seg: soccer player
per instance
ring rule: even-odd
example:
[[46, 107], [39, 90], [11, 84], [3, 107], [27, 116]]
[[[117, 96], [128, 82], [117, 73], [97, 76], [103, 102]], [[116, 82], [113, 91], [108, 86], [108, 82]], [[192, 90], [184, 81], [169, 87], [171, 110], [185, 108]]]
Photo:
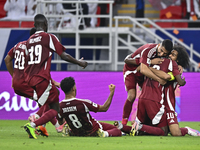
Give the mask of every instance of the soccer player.
[[[37, 95], [33, 88], [31, 88], [25, 80], [24, 70], [25, 66], [26, 50], [26, 41], [22, 41], [17, 44], [12, 48], [10, 50], [4, 60], [6, 65], [7, 69], [12, 77], [12, 88], [14, 89], [15, 93], [21, 96], [23, 96], [33, 100], [37, 101]], [[51, 123], [57, 128], [57, 132], [59, 130], [60, 126], [55, 118], [51, 120]], [[39, 130], [41, 130], [48, 134], [45, 135], [42, 133], [42, 135], [47, 136], [49, 135], [41, 125], [38, 129], [40, 133], [41, 131]], [[30, 30], [30, 36], [34, 34], [36, 31], [35, 27]], [[39, 111], [39, 114], [41, 114], [45, 111], [44, 108], [45, 107], [40, 107]], [[53, 80], [53, 82], [58, 88], [60, 85], [61, 84]], [[13, 59], [14, 61], [14, 69], [13, 66]], [[31, 118], [32, 121], [35, 118]]]
[[65, 99], [60, 102], [60, 112], [57, 117], [61, 125], [63, 122], [63, 118], [67, 122], [71, 130], [72, 131], [68, 134], [71, 136], [98, 136], [102, 137], [117, 136], [121, 136], [121, 131], [111, 124], [99, 122], [92, 117], [89, 112], [91, 111], [94, 112], [105, 112], [109, 109], [114, 93], [115, 89], [115, 85], [111, 84], [109, 86], [110, 93], [108, 97], [108, 98], [103, 105], [100, 105], [93, 102], [89, 100], [76, 98], [76, 91], [77, 91], [75, 82], [74, 78], [70, 77], [65, 77], [61, 82], [61, 88], [65, 94]]
[[[164, 103], [164, 86], [162, 85], [158, 82], [150, 78], [146, 78], [143, 84], [143, 88], [138, 102], [137, 116], [136, 120], [143, 124], [147, 124], [161, 128], [162, 128], [159, 133], [157, 129], [155, 131], [155, 135], [167, 135], [168, 131], [167, 129], [166, 114]], [[157, 65], [153, 65], [153, 68], [164, 71], [165, 72], [172, 72], [175, 76], [180, 75], [180, 74], [177, 63], [175, 61], [165, 58], [164, 57], [162, 64]], [[145, 125], [143, 125], [143, 126], [140, 131], [144, 131], [148, 133], [154, 131], [154, 130], [148, 130]], [[184, 81], [180, 84], [185, 85]], [[140, 66], [140, 68], [141, 68], [145, 66]], [[146, 70], [146, 67], [142, 69]]]
[[[167, 122], [168, 127], [169, 125], [170, 132], [172, 136], [183, 136], [186, 134], [188, 134], [192, 136], [200, 136], [200, 135], [199, 131], [192, 129], [188, 127], [183, 128], [179, 128], [179, 127], [175, 111], [175, 89], [178, 80], [179, 84], [183, 85], [185, 84], [185, 80], [180, 78], [180, 74], [174, 74], [177, 80], [168, 82], [164, 87], [164, 90], [162, 86], [162, 99], [161, 101], [164, 105], [160, 108], [160, 112], [158, 114], [157, 112], [157, 117], [154, 117], [154, 121], [158, 121], [161, 117], [164, 123], [161, 123], [164, 128], [166, 128], [164, 126], [166, 123], [164, 119], [162, 118], [166, 118]], [[145, 124], [141, 124], [140, 120], [143, 120], [139, 118], [139, 122], [137, 121], [134, 123], [132, 129], [134, 129], [132, 133], [135, 134], [135, 131], [140, 130], [138, 131], [142, 131], [151, 135], [167, 135], [167, 130], [162, 130], [159, 126], [161, 125], [148, 126], [154, 124], [152, 123], [147, 124], [149, 120], [150, 122], [151, 120], [149, 116], [152, 114], [147, 112], [154, 111], [156, 109], [155, 108], [148, 111], [148, 109], [146, 111], [143, 115], [144, 119], [145, 117], [145, 113], [149, 115], [148, 116], [148, 118], [146, 115], [147, 120]], [[189, 64], [189, 59], [188, 55], [186, 51], [183, 47], [179, 46], [175, 45], [177, 46], [174, 46], [174, 49], [169, 56], [173, 63], [173, 61], [175, 61], [184, 68], [186, 68]], [[161, 68], [164, 63], [160, 65], [155, 65], [154, 64], [154, 68], [149, 68], [157, 75], [162, 78], [166, 80], [170, 80], [171, 76], [162, 71], [157, 69]], [[130, 126], [124, 126], [118, 122], [115, 122], [115, 126], [116, 125], [123, 130], [122, 131], [127, 133], [131, 132]], [[146, 106], [145, 109], [148, 108], [150, 109], [153, 105], [150, 107], [150, 103], [149, 106], [147, 102], [146, 104], [144, 100], [143, 103], [138, 104], [139, 114], [140, 118], [141, 118], [142, 107], [139, 106], [143, 105]], [[173, 65], [170, 65], [169, 68], [174, 68]], [[152, 84], [150, 84], [146, 86], [152, 86]], [[142, 93], [149, 93], [146, 91]], [[165, 113], [161, 113], [165, 111], [167, 112]], [[167, 114], [167, 117], [163, 116]], [[152, 90], [149, 92], [152, 93]], [[164, 104], [163, 102], [164, 99]]]
[[144, 65], [148, 66], [151, 64], [158, 64], [162, 63], [163, 60], [160, 58], [155, 58], [158, 57], [164, 57], [168, 55], [171, 51], [173, 47], [173, 45], [171, 41], [167, 39], [162, 42], [163, 43], [155, 44], [146, 44], [140, 47], [133, 53], [129, 55], [125, 58], [125, 64], [123, 70], [124, 79], [125, 87], [127, 91], [128, 95], [124, 105], [123, 110], [122, 124], [127, 124], [132, 108], [133, 103], [136, 97], [136, 84], [138, 83], [141, 88], [144, 80], [144, 75], [149, 77], [157, 81], [162, 84], [165, 84], [166, 82], [156, 76], [150, 71], [149, 71], [147, 75], [142, 69], [141, 73], [136, 70], [139, 65]]
[[53, 52], [55, 52], [64, 60], [78, 65], [84, 68], [87, 66], [87, 62], [81, 59], [77, 60], [70, 55], [65, 52], [65, 47], [61, 44], [56, 36], [51, 34], [47, 33], [48, 25], [47, 20], [45, 16], [41, 14], [37, 14], [34, 18], [34, 25], [36, 29], [36, 33], [29, 38], [26, 45], [27, 49], [26, 66], [24, 72], [26, 75], [25, 81], [36, 91], [38, 99], [37, 101], [40, 106], [47, 105], [47, 109], [49, 106], [49, 110], [42, 114], [40, 118], [33, 122], [27, 123], [24, 127], [30, 138], [37, 138], [35, 134], [35, 128], [40, 125], [42, 125], [46, 123], [55, 117], [59, 111], [59, 95], [57, 89], [53, 83], [50, 74], [51, 60]]
[[[26, 82], [25, 83], [24, 76], [25, 60], [26, 52], [25, 54], [26, 45], [26, 41], [22, 41], [17, 44], [12, 48], [10, 50], [4, 60], [6, 65], [7, 69], [12, 77], [12, 88], [14, 89], [15, 93], [21, 96], [23, 96], [31, 99], [35, 99], [36, 101], [36, 97], [34, 97], [34, 89], [30, 88]], [[33, 27], [30, 31], [30, 36], [35, 33], [36, 29], [34, 28]], [[13, 59], [14, 61], [14, 69], [13, 66]]]
[[[183, 136], [186, 134], [188, 134], [194, 136], [200, 136], [200, 135], [199, 131], [192, 129], [188, 127], [182, 128], [179, 127], [179, 122], [178, 124], [177, 116], [175, 110], [175, 90], [178, 84], [177, 85], [177, 80], [175, 80], [168, 82], [165, 86], [164, 92], [164, 96], [165, 102], [164, 103], [167, 117], [167, 121], [171, 135], [174, 136]], [[187, 52], [184, 47], [177, 45], [175, 45], [170, 55], [169, 54], [170, 59], [176, 61], [178, 65], [179, 65], [186, 69], [189, 65], [189, 57]], [[151, 69], [154, 73], [160, 77], [167, 75], [167, 74], [157, 70], [151, 68]]]
[[[31, 88], [24, 79], [25, 78], [24, 71], [25, 65], [26, 51], [25, 53], [26, 45], [26, 41], [23, 41], [18, 43], [12, 48], [11, 48], [4, 60], [6, 65], [7, 69], [12, 77], [12, 87], [14, 90], [16, 94], [35, 100], [37, 100], [37, 96], [35, 95], [34, 97], [34, 89]], [[30, 30], [30, 36], [34, 34], [36, 31], [35, 27]], [[58, 88], [60, 83], [59, 83], [53, 80], [54, 83]], [[14, 69], [13, 66], [13, 59], [14, 61]]]

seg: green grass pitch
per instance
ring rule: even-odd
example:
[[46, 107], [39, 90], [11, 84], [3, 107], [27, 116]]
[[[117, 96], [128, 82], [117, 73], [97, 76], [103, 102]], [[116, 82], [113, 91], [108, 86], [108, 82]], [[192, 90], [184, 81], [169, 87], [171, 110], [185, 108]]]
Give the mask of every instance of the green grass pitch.
[[[54, 126], [52, 124], [48, 123], [46, 127], [49, 133], [49, 137], [38, 136], [38, 139], [29, 139], [27, 134], [23, 128], [23, 125], [28, 122], [25, 120], [0, 120], [0, 149], [5, 150], [141, 150], [196, 150], [200, 150], [200, 137], [195, 137], [187, 135], [183, 137], [172, 137], [171, 135], [167, 136], [139, 136], [131, 137], [133, 136], [111, 137], [107, 138], [93, 137], [63, 137], [61, 133], [57, 133]], [[195, 129], [200, 130], [200, 122], [180, 122], [180, 127], [188, 126]], [[112, 121], [104, 121], [111, 124], [114, 122]]]

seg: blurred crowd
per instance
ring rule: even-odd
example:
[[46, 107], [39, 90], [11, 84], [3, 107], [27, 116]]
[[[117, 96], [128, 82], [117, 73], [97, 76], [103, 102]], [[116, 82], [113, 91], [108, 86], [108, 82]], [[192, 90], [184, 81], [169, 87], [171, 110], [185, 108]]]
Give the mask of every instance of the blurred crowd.
[[[74, 27], [76, 24], [76, 18], [71, 16], [76, 15], [76, 4], [74, 3], [71, 4], [67, 3], [57, 3], [53, 5], [49, 4], [45, 6], [43, 5], [37, 6], [37, 0], [5, 0], [4, 9], [7, 13], [6, 17], [0, 19], [3, 20], [28, 20], [33, 19], [33, 18], [38, 11], [35, 10], [39, 10], [40, 13], [45, 14], [61, 14], [66, 16], [64, 19], [62, 26], [67, 27]], [[200, 0], [148, 0], [155, 9], [160, 10], [161, 10], [173, 5], [178, 5], [182, 7], [182, 11], [184, 9], [185, 13], [183, 17], [189, 19], [193, 19], [194, 21], [194, 16], [198, 19], [200, 16], [199, 6]], [[98, 3], [81, 3], [79, 6], [79, 13], [85, 15], [93, 15], [100, 14], [104, 15], [109, 13], [109, 9], [108, 4], [105, 4], [99, 3], [96, 1], [101, 1], [99, 0], [80, 0], [83, 1], [92, 1]], [[108, 24], [105, 18], [90, 17], [85, 18], [87, 17], [81, 19], [81, 23], [82, 21], [86, 27], [107, 26]], [[136, 6], [136, 16], [134, 17], [145, 17], [144, 14], [145, 4], [145, 0], [135, 0]], [[117, 4], [128, 3], [128, 0], [115, 0], [113, 4]], [[68, 0], [50, 0], [53, 1], [62, 1], [64, 2]], [[79, 1], [77, 0], [72, 0], [75, 1]]]
[[[172, 6], [181, 6], [183, 14], [183, 18], [187, 19], [194, 20], [194, 15], [197, 19], [200, 18], [200, 8], [199, 10], [200, 4], [200, 0], [148, 0], [152, 6], [153, 7], [158, 10], [166, 9], [167, 7]], [[139, 1], [143, 1], [141, 0], [136, 0]]]
[[[66, 16], [64, 22], [66, 27], [73, 26], [75, 26], [75, 17], [71, 17], [71, 16], [76, 14], [76, 4], [74, 3], [71, 4], [67, 3], [63, 3], [49, 4], [45, 6], [43, 5], [37, 5], [37, 0], [6, 0], [6, 1], [4, 5], [4, 9], [7, 13], [6, 17], [0, 19], [3, 20], [28, 20], [33, 19], [37, 12], [39, 12], [43, 14], [61, 14]], [[99, 14], [108, 14], [108, 8], [109, 8], [107, 4], [97, 3], [81, 3], [79, 7], [79, 13], [85, 15], [94, 15], [98, 13]], [[94, 27], [98, 25], [99, 26], [107, 26], [106, 21], [105, 23], [105, 18], [99, 18], [99, 22], [97, 17], [90, 17], [82, 19], [83, 20], [86, 27]], [[99, 0], [81, 0], [84, 1], [91, 1], [95, 2]], [[53, 1], [62, 1], [64, 2], [68, 0], [50, 0]], [[75, 0], [73, 1], [77, 1], [79, 0]]]

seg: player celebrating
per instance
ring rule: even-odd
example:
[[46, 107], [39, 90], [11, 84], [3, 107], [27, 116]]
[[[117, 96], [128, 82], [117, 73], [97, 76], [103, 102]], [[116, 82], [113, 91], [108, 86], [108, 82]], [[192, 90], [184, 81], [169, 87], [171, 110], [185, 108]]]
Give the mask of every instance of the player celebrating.
[[[23, 96], [32, 99], [37, 99], [34, 95], [34, 89], [30, 88], [30, 86], [28, 86], [27, 82], [25, 82], [24, 78], [25, 78], [24, 74], [25, 62], [26, 52], [25, 54], [26, 46], [26, 41], [22, 41], [17, 44], [12, 48], [10, 50], [4, 60], [6, 65], [7, 69], [12, 77], [12, 88], [14, 89], [15, 93], [21, 96]], [[35, 27], [30, 30], [30, 36], [34, 34], [36, 31]], [[14, 69], [13, 66], [13, 59], [14, 61]]]
[[[172, 136], [183, 136], [186, 134], [188, 134], [192, 136], [200, 136], [200, 135], [199, 131], [192, 129], [188, 127], [183, 128], [179, 128], [178, 122], [175, 113], [175, 88], [177, 84], [175, 81], [169, 81], [164, 87], [160, 86], [162, 89], [163, 96], [161, 100], [159, 105], [163, 103], [162, 108], [161, 106], [160, 110], [153, 119], [153, 120], [149, 118], [152, 116], [151, 110], [153, 113], [156, 109], [151, 109], [153, 105], [152, 106], [144, 101], [139, 101], [138, 107], [139, 111], [138, 115], [139, 121], [140, 122], [136, 121], [135, 122], [132, 127], [132, 132], [130, 126], [126, 126], [119, 123], [120, 122], [115, 122], [115, 126], [116, 125], [124, 132], [130, 133], [130, 130], [133, 135], [134, 135], [137, 130], [144, 132], [147, 134], [154, 135], [167, 135], [167, 130], [163, 130], [161, 129], [159, 124], [164, 124], [162, 125], [163, 129], [166, 122], [164, 118], [166, 118], [167, 122], [168, 127], [169, 125], [170, 132]], [[175, 61], [184, 68], [186, 68], [189, 64], [189, 59], [188, 55], [186, 51], [183, 47], [179, 46], [174, 46], [174, 50], [172, 52], [169, 56], [172, 61]], [[153, 66], [158, 69], [151, 68], [150, 69], [158, 76], [166, 80], [167, 78], [167, 80], [171, 79], [171, 76], [162, 71], [162, 65], [163, 67], [165, 61], [160, 65], [155, 65]], [[178, 74], [174, 73], [175, 76], [178, 82], [183, 85], [185, 84], [185, 80], [180, 78], [180, 73]], [[155, 121], [159, 121], [158, 125], [150, 126], [148, 125], [153, 125], [153, 122], [157, 122]], [[169, 67], [170, 69], [174, 68], [174, 66], [172, 62]], [[144, 110], [145, 109], [146, 109], [146, 113], [140, 113]], [[152, 88], [152, 84], [149, 83], [147, 86], [151, 86]], [[141, 97], [143, 97], [147, 98], [147, 96], [141, 95]], [[146, 105], [147, 106], [143, 109], [141, 106], [145, 106]], [[146, 124], [141, 124], [140, 120], [142, 120], [143, 121], [141, 122]], [[154, 92], [151, 89], [150, 93]], [[148, 114], [148, 118], [147, 115], [145, 118], [145, 114]], [[142, 92], [147, 94], [147, 90], [146, 92]], [[151, 96], [155, 94], [156, 93], [148, 95], [152, 95]], [[149, 120], [145, 122], [144, 120]], [[161, 70], [156, 70], [159, 69], [160, 68]], [[142, 115], [140, 114], [143, 114], [143, 118]]]
[[[25, 80], [24, 71], [25, 66], [26, 50], [26, 41], [22, 41], [17, 44], [11, 49], [10, 50], [4, 60], [5, 60], [5, 62], [7, 69], [12, 77], [12, 86], [16, 94], [26, 97], [33, 100], [37, 101], [37, 95], [33, 88], [31, 88]], [[43, 126], [39, 126], [37, 130], [44, 136], [48, 136], [48, 134], [46, 130]], [[51, 120], [51, 122], [55, 127], [57, 131], [61, 128], [56, 119], [55, 118]], [[32, 28], [30, 31], [30, 36], [34, 34], [36, 32], [36, 28]], [[44, 110], [44, 107], [40, 107], [39, 112], [38, 114], [41, 114], [47, 110]], [[61, 84], [53, 80], [53, 82], [58, 88], [60, 85]], [[31, 119], [32, 121], [36, 119], [32, 117], [28, 119]], [[13, 59], [14, 61], [14, 69], [13, 66]], [[36, 116], [38, 117], [40, 116]]]
[[34, 25], [36, 29], [36, 33], [29, 38], [26, 45], [27, 49], [27, 53], [26, 62], [27, 65], [24, 71], [26, 75], [25, 79], [29, 86], [31, 86], [36, 91], [38, 99], [37, 101], [40, 106], [47, 105], [48, 111], [44, 112], [42, 116], [34, 122], [28, 123], [24, 125], [24, 129], [28, 132], [30, 138], [37, 138], [34, 132], [37, 126], [42, 125], [46, 123], [55, 117], [59, 111], [59, 99], [58, 92], [56, 88], [51, 79], [50, 71], [51, 63], [52, 53], [55, 52], [64, 60], [78, 65], [84, 68], [87, 66], [87, 62], [82, 60], [77, 60], [70, 55], [65, 52], [65, 48], [58, 40], [56, 36], [51, 34], [47, 33], [48, 25], [47, 20], [45, 16], [41, 14], [37, 14], [34, 18]]
[[125, 86], [126, 89], [128, 94], [127, 99], [124, 105], [123, 111], [122, 124], [127, 124], [132, 108], [132, 106], [136, 96], [136, 84], [138, 83], [141, 88], [144, 78], [143, 74], [157, 81], [162, 84], [163, 84], [167, 83], [165, 82], [150, 72], [147, 74], [142, 70], [141, 69], [141, 73], [137, 72], [137, 68], [140, 64], [149, 66], [151, 64], [158, 64], [162, 63], [163, 60], [159, 58], [154, 58], [157, 57], [164, 57], [168, 55], [171, 51], [173, 47], [173, 45], [171, 41], [167, 39], [162, 42], [163, 43], [155, 44], [146, 44], [137, 49], [135, 52], [129, 55], [125, 58], [125, 63], [123, 71]]
[[110, 106], [114, 93], [115, 89], [115, 85], [111, 84], [109, 86], [110, 93], [108, 98], [104, 104], [102, 105], [97, 104], [89, 100], [76, 98], [76, 85], [74, 79], [71, 77], [67, 77], [61, 81], [61, 88], [65, 94], [65, 99], [60, 102], [60, 112], [57, 118], [60, 122], [61, 125], [63, 123], [63, 119], [65, 119], [72, 131], [68, 134], [71, 136], [98, 136], [102, 137], [115, 136], [121, 136], [121, 131], [111, 124], [99, 122], [92, 117], [89, 112], [91, 111], [96, 112], [106, 112]]
[[[167, 117], [167, 121], [171, 135], [174, 136], [183, 136], [186, 134], [188, 134], [194, 136], [200, 136], [200, 135], [199, 131], [192, 129], [188, 127], [183, 128], [179, 128], [179, 124], [177, 118], [177, 116], [175, 110], [175, 105], [176, 101], [175, 96], [175, 90], [177, 86], [177, 82], [178, 81], [174, 80], [169, 82], [165, 85], [164, 93], [165, 91], [164, 96], [165, 101], [164, 103]], [[187, 52], [184, 47], [177, 45], [175, 45], [170, 55], [169, 54], [170, 59], [176, 61], [178, 65], [179, 65], [186, 69], [189, 65], [189, 57]], [[154, 73], [160, 77], [162, 77], [166, 75], [167, 74], [157, 70], [156, 70], [152, 68], [151, 69]]]

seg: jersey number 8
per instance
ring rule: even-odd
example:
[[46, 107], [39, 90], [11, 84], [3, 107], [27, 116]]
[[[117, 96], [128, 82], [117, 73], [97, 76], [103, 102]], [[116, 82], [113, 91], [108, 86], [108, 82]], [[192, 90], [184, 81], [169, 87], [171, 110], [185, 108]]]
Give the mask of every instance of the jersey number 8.
[[80, 122], [75, 114], [71, 114], [70, 113], [69, 118], [72, 122], [73, 126], [77, 128], [77, 129], [82, 127], [82, 126], [81, 122]]

